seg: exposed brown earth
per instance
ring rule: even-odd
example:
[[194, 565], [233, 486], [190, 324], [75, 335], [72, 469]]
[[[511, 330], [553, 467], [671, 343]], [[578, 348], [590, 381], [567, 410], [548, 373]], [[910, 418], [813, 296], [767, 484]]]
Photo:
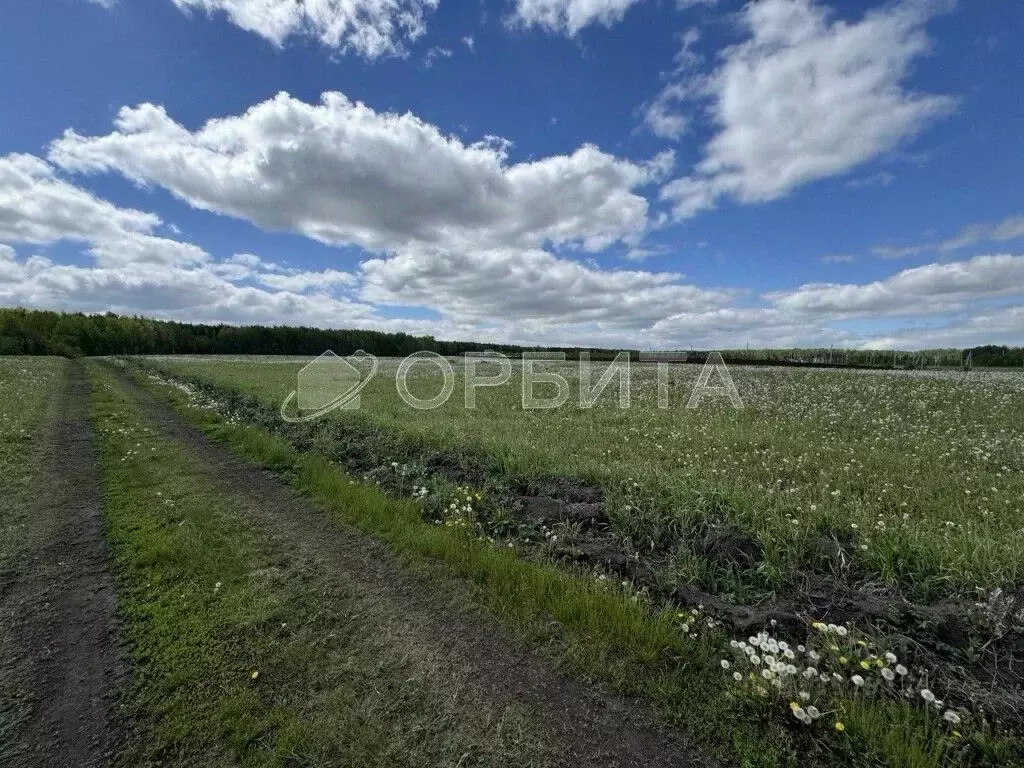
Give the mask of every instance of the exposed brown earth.
[[2, 753], [9, 764], [34, 768], [72, 766], [79, 768], [106, 765], [123, 739], [112, 695], [123, 673], [118, 654], [114, 584], [102, 528], [99, 470], [89, 422], [89, 386], [81, 364], [72, 361], [51, 415], [44, 480], [24, 526], [30, 544], [0, 579], [0, 659], [7, 684], [1, 697], [20, 697], [28, 712], [13, 741]]

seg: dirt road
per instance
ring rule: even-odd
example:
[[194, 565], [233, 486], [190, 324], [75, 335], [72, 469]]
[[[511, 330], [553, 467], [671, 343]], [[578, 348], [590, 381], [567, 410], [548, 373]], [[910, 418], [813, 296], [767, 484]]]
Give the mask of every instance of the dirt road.
[[89, 385], [81, 364], [72, 360], [51, 413], [43, 477], [23, 529], [27, 547], [9, 570], [0, 575], [0, 657], [6, 684], [2, 697], [18, 697], [27, 716], [17, 724], [13, 740], [2, 753], [7, 764], [34, 768], [66, 767], [85, 768], [106, 765], [122, 739], [111, 696], [123, 672], [118, 659], [114, 583], [102, 530], [99, 471], [93, 446], [89, 416]]
[[134, 383], [122, 378], [124, 389], [139, 402], [152, 426], [185, 446], [215, 485], [241, 499], [254, 520], [266, 528], [288, 553], [315, 560], [329, 580], [339, 585], [356, 585], [375, 596], [370, 613], [361, 619], [379, 624], [383, 633], [402, 637], [403, 646], [416, 648], [449, 671], [448, 677], [463, 706], [471, 709], [475, 701], [490, 708], [514, 707], [526, 712], [542, 733], [542, 740], [554, 749], [554, 764], [579, 768], [660, 768], [710, 765], [680, 737], [656, 726], [641, 706], [558, 673], [547, 660], [531, 652], [480, 611], [472, 608], [462, 590], [440, 591], [431, 580], [404, 567], [383, 545], [327, 517], [326, 513], [277, 478], [238, 459], [185, 422], [183, 418]]

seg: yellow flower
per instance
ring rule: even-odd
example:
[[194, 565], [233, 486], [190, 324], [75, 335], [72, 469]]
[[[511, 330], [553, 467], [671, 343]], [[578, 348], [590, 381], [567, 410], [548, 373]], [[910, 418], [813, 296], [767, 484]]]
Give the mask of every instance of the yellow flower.
[[795, 711], [801, 707], [799, 703], [795, 701], [791, 701], [789, 705], [790, 709], [793, 711]]
[[857, 643], [860, 647], [866, 647], [867, 645], [867, 643], [863, 640], [858, 640]]
[[876, 667], [880, 668], [884, 666], [884, 664], [883, 660], [879, 658], [880, 659], [876, 659]]
[[838, 732], [842, 732], [845, 731], [845, 726], [841, 721], [837, 721], [835, 724], [835, 728]]
[[846, 664], [848, 660], [846, 656], [840, 656], [838, 660], [839, 660], [839, 663], [844, 664]]
[[259, 676], [260, 673], [257, 671], [253, 671], [250, 676], [252, 680], [256, 680]]
[[866, 670], [870, 668], [870, 664], [867, 661], [863, 660], [859, 663], [861, 667]]
[[952, 736], [958, 739], [962, 738], [962, 734], [959, 731], [955, 730], [953, 731], [952, 732]]

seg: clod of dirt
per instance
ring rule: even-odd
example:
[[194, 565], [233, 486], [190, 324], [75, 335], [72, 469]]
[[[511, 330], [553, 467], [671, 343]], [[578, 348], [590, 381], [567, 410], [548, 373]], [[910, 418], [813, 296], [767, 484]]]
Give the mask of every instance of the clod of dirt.
[[670, 599], [676, 604], [690, 608], [701, 607], [723, 617], [729, 613], [731, 607], [728, 602], [711, 593], [705, 591], [696, 585], [691, 583], [677, 585], [670, 595]]
[[957, 601], [945, 601], [929, 607], [929, 611], [935, 622], [935, 638], [944, 645], [961, 651], [970, 647], [971, 643], [970, 620], [967, 606]]
[[527, 496], [518, 498], [518, 512], [516, 516], [525, 522], [537, 525], [544, 523], [552, 523], [563, 518], [565, 510], [563, 503], [553, 498], [545, 496]]
[[429, 472], [443, 477], [452, 482], [460, 484], [479, 485], [487, 474], [473, 462], [464, 457], [449, 453], [436, 453], [425, 460], [425, 467]]
[[763, 550], [759, 542], [751, 536], [735, 528], [728, 527], [714, 530], [707, 534], [704, 539], [698, 546], [698, 554], [710, 562], [725, 568], [748, 568], [759, 562], [763, 555]]
[[598, 503], [577, 502], [568, 504], [565, 508], [565, 512], [564, 516], [566, 520], [580, 524], [586, 528], [593, 528], [608, 521], [602, 504]]
[[600, 504], [603, 500], [603, 490], [599, 487], [587, 485], [569, 478], [560, 478], [559, 496], [570, 503], [593, 504]]
[[566, 503], [600, 504], [604, 498], [604, 492], [600, 487], [589, 485], [580, 480], [574, 478], [553, 476], [547, 477], [534, 478], [513, 489], [523, 496], [547, 496], [558, 499]]
[[786, 631], [796, 634], [806, 630], [807, 622], [805, 618], [801, 617], [793, 605], [787, 602], [776, 602], [759, 605], [733, 605], [721, 597], [705, 591], [693, 583], [688, 583], [676, 586], [671, 595], [672, 600], [676, 603], [690, 608], [701, 607], [721, 620], [737, 634], [745, 635], [770, 627], [773, 620]]
[[608, 521], [601, 503], [573, 502], [567, 504], [556, 498], [543, 495], [519, 496], [515, 502], [517, 510], [514, 516], [525, 523], [537, 526], [544, 524], [550, 525], [559, 522], [577, 523], [584, 528], [592, 529]]
[[802, 574], [803, 583], [794, 590], [794, 598], [811, 616], [822, 621], [839, 624], [851, 621], [882, 620], [897, 625], [901, 623], [905, 603], [898, 594], [888, 591], [875, 592], [864, 589], [853, 591], [836, 583], [832, 579], [814, 574]]
[[577, 542], [576, 547], [579, 553], [579, 559], [626, 577], [632, 577], [636, 569], [636, 561], [632, 560], [620, 549], [604, 541], [596, 540], [584, 540]]
[[[770, 626], [781, 628], [783, 633], [788, 633], [792, 636], [798, 636], [801, 632], [806, 631], [807, 623], [789, 604], [777, 604], [763, 606], [738, 606], [729, 611], [726, 617], [736, 633], [745, 634]], [[772, 621], [777, 622], [773, 626]]]

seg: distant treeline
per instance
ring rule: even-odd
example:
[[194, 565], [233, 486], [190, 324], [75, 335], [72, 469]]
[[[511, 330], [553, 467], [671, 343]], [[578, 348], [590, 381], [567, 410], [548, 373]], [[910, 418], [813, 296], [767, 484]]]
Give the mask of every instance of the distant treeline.
[[[177, 354], [216, 354], [317, 355], [328, 350], [344, 356], [359, 350], [378, 356], [404, 356], [417, 351], [430, 351], [449, 356], [488, 351], [514, 355], [524, 351], [545, 351], [564, 352], [568, 358], [578, 357], [581, 348], [528, 347], [474, 342], [440, 341], [432, 337], [364, 330], [333, 330], [308, 327], [205, 325], [105, 314], [62, 313], [21, 309], [0, 308], [0, 355], [57, 355], [70, 357], [108, 355]], [[616, 352], [589, 349], [593, 359], [611, 359]]]
[[[204, 325], [107, 314], [62, 313], [21, 309], [0, 308], [0, 355], [61, 355], [66, 357], [133, 354], [248, 354], [317, 355], [329, 349], [342, 356], [361, 350], [379, 356], [403, 356], [418, 351], [430, 351], [449, 356], [489, 351], [515, 356], [524, 351], [562, 352], [570, 360], [587, 350], [593, 360], [610, 360], [618, 350], [508, 345], [458, 341], [439, 341], [433, 337], [365, 330], [333, 330], [307, 327]], [[720, 350], [726, 363], [834, 367], [894, 368], [960, 367], [968, 362], [976, 366], [1024, 366], [1024, 348], [988, 345], [967, 350], [943, 349], [906, 352], [830, 349], [756, 349]], [[708, 351], [692, 350], [671, 353], [678, 362], [704, 362]], [[641, 359], [644, 354], [635, 350], [630, 353], [633, 360]]]
[[[1024, 348], [988, 345], [966, 349], [936, 349], [909, 351], [879, 350], [851, 350], [835, 348], [748, 349], [718, 350], [727, 364], [832, 368], [899, 369], [917, 369], [986, 366], [999, 367], [1024, 366]], [[703, 362], [710, 351], [695, 351], [671, 353], [680, 357], [682, 362]]]
[[827, 348], [721, 350], [721, 354], [726, 363], [749, 364], [795, 365], [821, 367], [885, 368], [918, 369], [949, 367], [989, 366], [994, 367], [1024, 366], [1024, 347], [987, 345], [968, 349], [934, 349], [910, 351], [876, 350], [854, 350]]

